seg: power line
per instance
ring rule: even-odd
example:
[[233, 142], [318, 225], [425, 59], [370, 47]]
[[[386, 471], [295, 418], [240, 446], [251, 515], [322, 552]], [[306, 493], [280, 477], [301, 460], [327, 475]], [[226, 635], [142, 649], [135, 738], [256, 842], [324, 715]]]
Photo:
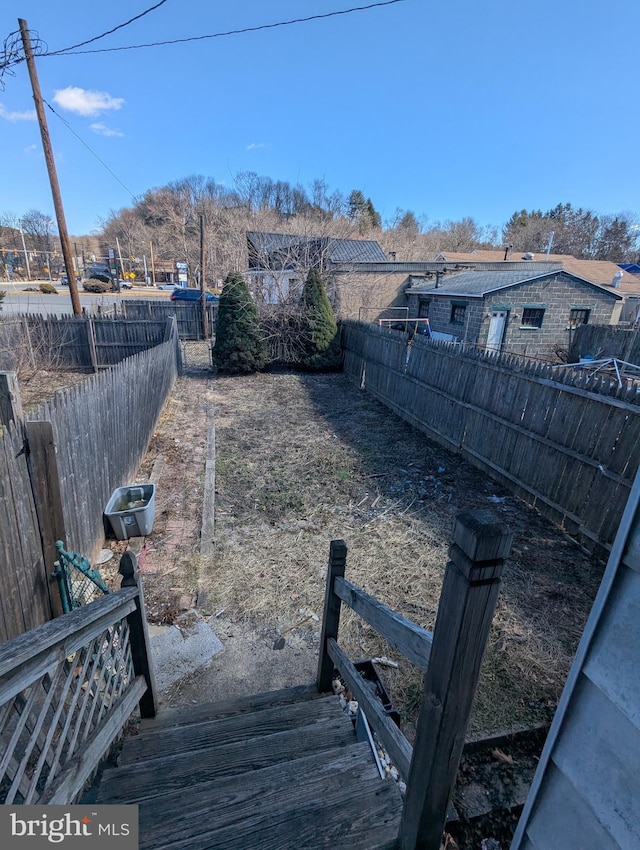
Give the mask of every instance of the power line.
[[138, 20], [163, 5], [168, 0], [159, 0], [161, 1], [130, 19], [103, 33], [85, 41], [79, 43], [70, 47], [48, 53], [41, 55], [56, 55], [68, 52], [94, 42], [123, 28]]
[[[43, 41], [34, 37], [34, 56], [64, 56], [114, 52], [177, 44], [224, 37], [261, 31], [340, 16], [406, 2], [408, 0], [386, 0], [346, 9], [278, 22], [205, 35], [111, 48], [105, 48], [93, 50], [77, 50], [76, 48], [96, 41], [126, 26], [157, 8], [168, 0], [161, 1], [138, 15], [106, 32], [73, 46], [55, 51], [48, 51]], [[0, 61], [0, 91], [4, 89], [3, 74], [13, 74], [11, 68], [25, 61], [24, 55], [16, 49], [18, 33], [11, 33], [4, 42], [4, 57]]]
[[204, 35], [133, 45], [110, 48], [104, 48], [92, 50], [77, 50], [71, 53], [72, 47], [60, 51], [42, 52], [40, 56], [53, 56], [60, 55], [64, 56], [114, 52], [154, 47], [212, 39], [272, 29], [340, 16], [406, 2], [408, 0], [383, 0], [383, 2], [377, 2], [362, 6], [283, 21]]
[[135, 200], [136, 196], [120, 179], [89, 145], [73, 128], [66, 119], [59, 115], [56, 111], [47, 101], [43, 99], [44, 103], [51, 111], [89, 151], [103, 166], [125, 190], [126, 190], [133, 200]]

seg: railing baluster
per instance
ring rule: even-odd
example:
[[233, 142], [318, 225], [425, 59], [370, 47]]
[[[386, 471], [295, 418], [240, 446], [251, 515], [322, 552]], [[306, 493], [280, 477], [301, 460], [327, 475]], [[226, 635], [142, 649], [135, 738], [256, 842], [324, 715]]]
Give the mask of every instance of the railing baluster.
[[131, 650], [135, 675], [143, 675], [147, 684], [147, 689], [140, 702], [140, 713], [143, 718], [156, 716], [157, 710], [157, 694], [154, 673], [152, 663], [142, 584], [137, 567], [137, 557], [130, 551], [125, 551], [120, 560], [119, 571], [122, 576], [121, 587], [137, 587], [136, 608], [127, 618], [129, 626]]
[[327, 651], [327, 642], [330, 637], [337, 641], [341, 607], [341, 600], [334, 592], [334, 578], [344, 576], [347, 552], [347, 547], [344, 540], [332, 540], [330, 544], [330, 551], [326, 587], [317, 681], [318, 691], [322, 693], [331, 691], [334, 664]]

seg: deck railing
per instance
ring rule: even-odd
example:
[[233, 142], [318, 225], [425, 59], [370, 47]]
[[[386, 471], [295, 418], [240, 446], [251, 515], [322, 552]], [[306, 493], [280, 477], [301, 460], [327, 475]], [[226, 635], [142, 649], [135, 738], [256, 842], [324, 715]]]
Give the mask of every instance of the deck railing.
[[77, 799], [103, 756], [120, 733], [139, 704], [141, 716], [152, 716], [156, 710], [154, 681], [148, 654], [148, 641], [142, 589], [138, 579], [135, 557], [127, 551], [121, 559], [122, 586], [120, 590], [35, 628], [0, 645], [0, 802], [6, 804], [71, 804]]
[[[343, 540], [331, 541], [317, 682], [319, 692], [330, 691], [335, 669], [341, 675], [407, 785], [399, 842], [401, 850], [438, 850], [465, 738], [481, 664], [496, 604], [504, 561], [510, 550], [512, 535], [507, 526], [487, 511], [478, 511], [457, 517], [433, 635], [384, 605], [344, 578], [347, 548]], [[364, 682], [361, 675], [337, 643], [341, 604], [347, 604], [424, 674], [422, 699], [414, 748], [408, 741]]]

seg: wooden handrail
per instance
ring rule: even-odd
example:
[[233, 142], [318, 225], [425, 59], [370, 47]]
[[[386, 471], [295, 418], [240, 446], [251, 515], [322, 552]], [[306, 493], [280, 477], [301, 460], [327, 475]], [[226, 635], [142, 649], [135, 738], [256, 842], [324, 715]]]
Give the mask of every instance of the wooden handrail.
[[[343, 678], [407, 785], [399, 838], [400, 850], [438, 850], [467, 729], [472, 703], [497, 599], [504, 562], [510, 550], [512, 534], [508, 527], [490, 512], [481, 510], [457, 516], [433, 635], [387, 607], [344, 578], [347, 548], [343, 540], [331, 541], [318, 671], [317, 686], [321, 692], [330, 690], [335, 667]], [[414, 748], [390, 719], [380, 703], [366, 687], [360, 674], [337, 644], [341, 602], [348, 605], [408, 659], [423, 671], [423, 695]]]
[[69, 655], [109, 625], [117, 622], [135, 608], [135, 599], [138, 595], [138, 588], [127, 588], [104, 596], [89, 605], [82, 606], [65, 615], [54, 619], [0, 644], [0, 677], [10, 676], [12, 672], [29, 664], [48, 651], [52, 650]]
[[334, 593], [401, 653], [406, 658], [423, 672], [427, 670], [433, 639], [433, 634], [380, 602], [352, 583], [341, 577], [336, 577], [334, 584]]
[[138, 705], [142, 716], [152, 716], [156, 710], [156, 696], [144, 607], [143, 591], [138, 577], [136, 556], [129, 550], [120, 559], [121, 589], [39, 626], [0, 645], [0, 735], [4, 743], [0, 756], [0, 803], [44, 804], [48, 803], [69, 804], [74, 801], [108, 749]]

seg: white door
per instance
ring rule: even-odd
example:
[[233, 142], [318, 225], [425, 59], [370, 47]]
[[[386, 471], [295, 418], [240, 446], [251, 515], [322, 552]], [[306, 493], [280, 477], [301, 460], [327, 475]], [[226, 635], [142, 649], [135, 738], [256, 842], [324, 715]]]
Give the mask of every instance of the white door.
[[486, 350], [491, 350], [500, 351], [505, 333], [506, 323], [508, 311], [494, 311], [491, 314], [486, 346]]

